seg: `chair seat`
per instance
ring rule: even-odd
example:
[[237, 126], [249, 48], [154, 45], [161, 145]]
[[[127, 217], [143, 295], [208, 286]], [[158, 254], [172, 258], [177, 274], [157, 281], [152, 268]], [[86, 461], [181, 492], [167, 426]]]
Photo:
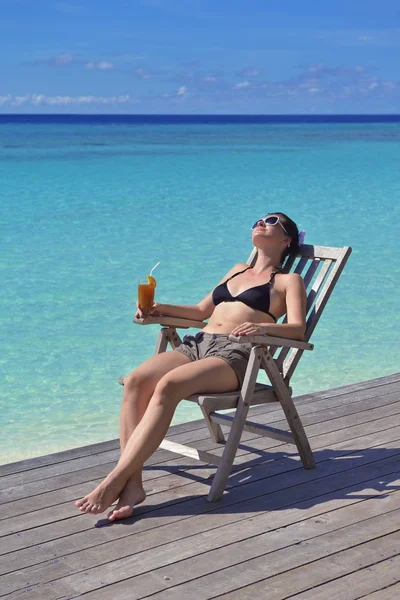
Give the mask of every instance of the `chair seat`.
[[[217, 410], [232, 409], [237, 407], [238, 402], [240, 395], [240, 391], [215, 394], [194, 394], [186, 399], [190, 401], [195, 402], [201, 407], [207, 410]], [[279, 401], [271, 385], [256, 383], [251, 402], [251, 405], [261, 404]]]

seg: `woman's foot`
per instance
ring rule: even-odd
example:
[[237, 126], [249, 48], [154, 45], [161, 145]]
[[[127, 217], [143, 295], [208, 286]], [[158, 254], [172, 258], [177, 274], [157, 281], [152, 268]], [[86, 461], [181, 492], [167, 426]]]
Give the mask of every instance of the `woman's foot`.
[[108, 514], [108, 519], [111, 521], [128, 518], [132, 515], [135, 506], [141, 503], [145, 500], [146, 494], [141, 484], [130, 478], [126, 484], [120, 495], [118, 503], [114, 509]]
[[108, 477], [89, 494], [83, 498], [75, 502], [75, 504], [81, 512], [95, 514], [101, 513], [111, 506], [114, 501], [118, 498], [123, 488], [124, 483], [115, 478]]

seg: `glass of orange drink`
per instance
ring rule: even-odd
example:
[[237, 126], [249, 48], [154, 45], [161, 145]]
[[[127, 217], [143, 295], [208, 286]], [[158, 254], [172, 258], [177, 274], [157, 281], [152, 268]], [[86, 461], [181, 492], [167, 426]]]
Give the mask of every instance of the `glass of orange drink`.
[[151, 276], [147, 276], [147, 282], [138, 282], [138, 303], [141, 309], [147, 312], [153, 307], [156, 284], [156, 280]]

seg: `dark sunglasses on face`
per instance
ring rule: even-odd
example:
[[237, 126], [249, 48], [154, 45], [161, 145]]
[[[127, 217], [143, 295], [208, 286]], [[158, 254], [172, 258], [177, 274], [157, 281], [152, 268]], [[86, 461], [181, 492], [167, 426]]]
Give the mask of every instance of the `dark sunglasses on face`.
[[254, 230], [260, 222], [260, 221], [265, 223], [265, 225], [269, 225], [274, 226], [278, 224], [281, 226], [286, 235], [289, 235], [285, 228], [282, 224], [279, 217], [279, 216], [274, 215], [276, 216], [269, 216], [257, 220], [252, 227], [252, 230]]

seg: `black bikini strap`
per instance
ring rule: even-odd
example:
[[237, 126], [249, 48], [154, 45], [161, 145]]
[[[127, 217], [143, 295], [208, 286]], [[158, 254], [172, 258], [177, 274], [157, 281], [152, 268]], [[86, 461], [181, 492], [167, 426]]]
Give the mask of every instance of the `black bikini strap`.
[[278, 268], [277, 270], [271, 273], [269, 283], [272, 283], [273, 280], [276, 275], [277, 274], [281, 272], [280, 268], [279, 270]]
[[236, 273], [226, 280], [225, 283], [229, 281], [236, 276], [242, 273], [243, 273], [251, 268], [252, 267], [247, 267], [247, 268], [243, 270]]

